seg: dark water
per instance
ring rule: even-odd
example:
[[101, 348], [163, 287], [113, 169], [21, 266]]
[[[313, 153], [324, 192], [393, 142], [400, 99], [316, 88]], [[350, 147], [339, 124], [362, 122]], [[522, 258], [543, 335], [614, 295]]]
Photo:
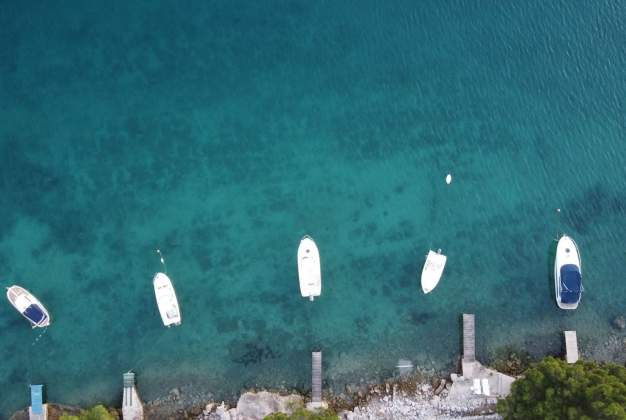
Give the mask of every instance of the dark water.
[[[31, 290], [49, 307], [54, 323], [41, 338], [5, 301], [0, 310], [0, 415], [27, 404], [29, 382], [45, 382], [49, 400], [86, 404], [103, 401], [120, 404], [122, 371], [136, 370], [146, 400], [185, 384], [226, 398], [251, 385], [308, 387], [311, 349], [322, 348], [329, 386], [390, 376], [399, 357], [427, 368], [450, 368], [459, 353], [459, 315], [468, 311], [477, 315], [479, 357], [486, 360], [506, 344], [522, 346], [535, 354], [560, 352], [562, 329], [576, 329], [584, 346], [600, 358], [619, 359], [624, 354], [601, 351], [613, 316], [624, 312], [626, 248], [623, 238], [626, 207], [625, 105], [626, 89], [626, 8], [622, 2], [527, 2], [303, 1], [93, 2], [0, 2], [0, 180], [2, 187], [0, 238], [0, 280], [4, 286], [17, 283]], [[577, 312], [558, 311], [552, 293], [550, 253], [558, 233], [572, 234], [582, 251], [585, 293]], [[300, 237], [307, 232], [317, 240], [323, 261], [324, 295], [313, 304], [299, 297], [295, 255]], [[183, 308], [183, 326], [164, 330], [154, 302], [151, 277], [160, 269], [155, 247], [163, 250]], [[428, 248], [443, 248], [449, 259], [439, 288], [426, 297], [419, 290], [419, 273]], [[448, 171], [455, 177], [450, 187], [443, 182]]]

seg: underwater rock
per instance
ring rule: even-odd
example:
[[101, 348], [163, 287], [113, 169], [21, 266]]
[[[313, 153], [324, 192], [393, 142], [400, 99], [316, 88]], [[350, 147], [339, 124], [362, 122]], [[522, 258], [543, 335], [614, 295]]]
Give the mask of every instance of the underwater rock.
[[248, 342], [243, 345], [242, 353], [233, 359], [237, 363], [247, 366], [253, 364], [257, 364], [267, 360], [279, 357], [269, 345], [262, 343]]
[[620, 316], [615, 317], [612, 322], [613, 327], [619, 330], [624, 330], [626, 327], [626, 321], [625, 317], [620, 315]]

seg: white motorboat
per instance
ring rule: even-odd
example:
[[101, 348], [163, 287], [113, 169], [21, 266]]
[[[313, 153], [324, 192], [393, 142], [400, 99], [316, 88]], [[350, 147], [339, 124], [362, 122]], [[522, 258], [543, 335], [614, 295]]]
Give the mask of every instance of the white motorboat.
[[175, 325], [180, 325], [182, 321], [181, 313], [175, 291], [171, 281], [166, 274], [160, 272], [155, 274], [153, 281], [155, 295], [159, 311], [164, 325], [168, 327]]
[[572, 238], [564, 234], [558, 241], [556, 252], [554, 271], [556, 302], [560, 309], [572, 310], [577, 308], [580, 301], [583, 289], [580, 253], [576, 244]]
[[421, 279], [421, 283], [422, 289], [425, 294], [429, 293], [436, 287], [440, 280], [443, 273], [447, 258], [445, 255], [441, 254], [441, 248], [436, 252], [429, 250], [422, 272]]
[[321, 266], [319, 252], [316, 244], [311, 237], [305, 235], [302, 239], [298, 248], [297, 257], [299, 281], [300, 289], [302, 297], [307, 297], [312, 301], [321, 294]]
[[48, 312], [41, 302], [28, 291], [20, 286], [14, 285], [7, 288], [7, 297], [10, 302], [31, 324], [32, 328], [43, 327], [50, 325], [50, 317]]

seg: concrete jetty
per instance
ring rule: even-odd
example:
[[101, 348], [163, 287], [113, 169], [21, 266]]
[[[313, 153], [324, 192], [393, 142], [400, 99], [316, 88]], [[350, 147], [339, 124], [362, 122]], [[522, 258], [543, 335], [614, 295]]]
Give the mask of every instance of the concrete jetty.
[[122, 415], [123, 420], [144, 420], [143, 406], [135, 386], [135, 375], [133, 372], [123, 373], [123, 392]]
[[467, 362], [475, 362], [475, 314], [463, 314], [463, 360]]
[[312, 352], [312, 401], [307, 404], [307, 408], [312, 409], [327, 408], [327, 404], [322, 401], [322, 354], [321, 350], [316, 352]]
[[564, 335], [566, 350], [566, 362], [570, 364], [576, 363], [579, 359], [579, 353], [578, 348], [576, 331], [564, 331]]
[[29, 415], [29, 420], [47, 420], [48, 416], [47, 404], [43, 404], [43, 385], [30, 385], [31, 395], [31, 404], [28, 411]]
[[511, 386], [515, 378], [501, 373], [489, 368], [483, 366], [480, 362], [476, 360], [475, 341], [475, 314], [463, 314], [462, 318], [463, 340], [462, 372], [461, 376], [455, 374], [451, 375], [453, 383], [450, 393], [451, 396], [481, 395], [488, 397], [506, 397], [510, 392]]

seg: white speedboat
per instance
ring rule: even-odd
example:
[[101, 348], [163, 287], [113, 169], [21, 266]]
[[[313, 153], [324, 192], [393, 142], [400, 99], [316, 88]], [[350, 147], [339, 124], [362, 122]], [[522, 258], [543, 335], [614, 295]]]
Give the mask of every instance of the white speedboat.
[[31, 324], [32, 328], [43, 327], [50, 325], [50, 317], [48, 312], [41, 302], [28, 291], [20, 286], [14, 285], [7, 288], [7, 297], [10, 302]]
[[580, 253], [576, 244], [573, 239], [564, 234], [558, 241], [555, 259], [554, 273], [555, 283], [555, 292], [557, 304], [561, 309], [572, 310], [577, 308], [581, 298], [581, 294], [583, 290]]
[[436, 287], [440, 280], [446, 263], [447, 257], [441, 253], [441, 248], [436, 252], [429, 250], [422, 272], [421, 279], [421, 284], [423, 292], [426, 294], [432, 291]]
[[167, 275], [159, 272], [155, 274], [153, 281], [155, 295], [159, 311], [164, 325], [168, 327], [181, 324], [181, 313], [175, 291], [171, 281]]
[[320, 296], [321, 292], [321, 266], [318, 248], [312, 238], [308, 236], [304, 236], [300, 243], [297, 254], [298, 272], [300, 289], [302, 297], [308, 297], [312, 302], [316, 296]]

